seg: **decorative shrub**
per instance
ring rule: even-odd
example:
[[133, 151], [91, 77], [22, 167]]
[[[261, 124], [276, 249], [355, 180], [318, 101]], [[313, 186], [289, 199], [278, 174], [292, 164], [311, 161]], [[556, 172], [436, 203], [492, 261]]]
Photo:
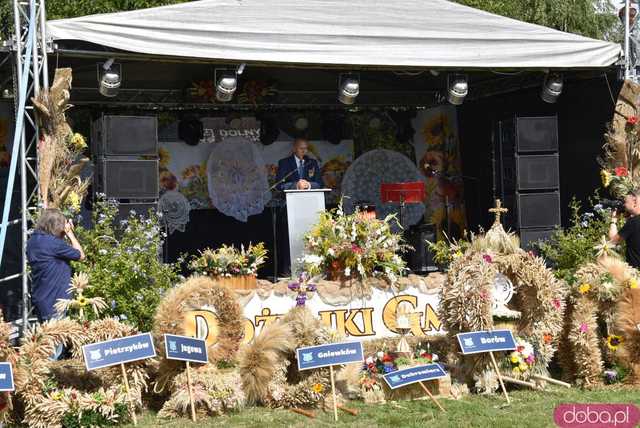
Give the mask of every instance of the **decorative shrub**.
[[565, 229], [560, 229], [554, 233], [550, 241], [538, 244], [540, 254], [554, 270], [556, 277], [563, 279], [570, 284], [575, 283], [575, 273], [581, 266], [596, 259], [599, 245], [602, 241], [603, 236], [608, 236], [609, 225], [612, 211], [598, 203], [593, 204], [598, 198], [597, 194], [589, 200], [593, 207], [592, 210], [581, 213], [581, 204], [574, 199], [570, 204], [571, 216], [570, 226]]
[[102, 316], [116, 316], [135, 326], [141, 331], [147, 331], [151, 329], [153, 317], [162, 295], [178, 281], [177, 266], [173, 264], [164, 264], [159, 257], [164, 237], [160, 232], [158, 215], [151, 212], [146, 216], [139, 215], [132, 210], [128, 218], [116, 223], [115, 219], [118, 211], [117, 202], [101, 198], [94, 204], [93, 229], [76, 228], [77, 235], [84, 248], [87, 258], [82, 262], [74, 263], [74, 270], [87, 273], [91, 286], [85, 291], [85, 297], [102, 297], [108, 306]]

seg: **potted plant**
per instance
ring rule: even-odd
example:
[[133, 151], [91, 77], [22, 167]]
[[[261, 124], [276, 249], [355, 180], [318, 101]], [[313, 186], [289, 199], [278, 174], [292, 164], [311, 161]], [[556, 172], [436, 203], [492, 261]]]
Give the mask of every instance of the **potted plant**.
[[189, 265], [190, 269], [195, 273], [209, 276], [226, 285], [233, 289], [255, 289], [257, 285], [257, 271], [263, 265], [266, 260], [267, 251], [263, 242], [256, 245], [250, 244], [246, 248], [242, 245], [239, 249], [233, 246], [224, 245], [218, 249], [214, 250], [208, 248], [200, 252], [199, 256], [194, 257]]

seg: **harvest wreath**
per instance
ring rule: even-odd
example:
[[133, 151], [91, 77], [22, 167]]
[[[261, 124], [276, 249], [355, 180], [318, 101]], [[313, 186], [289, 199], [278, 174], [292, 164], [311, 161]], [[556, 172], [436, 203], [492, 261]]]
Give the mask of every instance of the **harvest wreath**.
[[[488, 363], [483, 356], [460, 356], [456, 334], [469, 331], [490, 330], [496, 328], [496, 318], [511, 318], [514, 334], [532, 344], [535, 355], [531, 369], [518, 373], [519, 377], [527, 377], [531, 374], [546, 374], [548, 365], [555, 352], [562, 328], [567, 288], [565, 284], [554, 277], [553, 272], [545, 266], [544, 260], [520, 249], [517, 236], [506, 232], [497, 219], [487, 234], [474, 236], [464, 254], [456, 258], [450, 266], [447, 280], [441, 290], [440, 316], [449, 339], [449, 361], [455, 369], [453, 375], [466, 382], [480, 379]], [[505, 282], [505, 278], [512, 288], [513, 296], [503, 307], [495, 302], [499, 292], [500, 281]]]

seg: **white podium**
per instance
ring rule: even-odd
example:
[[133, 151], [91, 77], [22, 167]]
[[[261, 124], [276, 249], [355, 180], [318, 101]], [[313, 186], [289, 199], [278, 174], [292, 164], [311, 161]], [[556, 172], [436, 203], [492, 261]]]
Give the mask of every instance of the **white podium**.
[[299, 268], [298, 259], [303, 255], [304, 249], [304, 235], [318, 222], [320, 213], [325, 210], [325, 193], [331, 191], [331, 189], [311, 189], [307, 190], [285, 190], [286, 198], [289, 241], [291, 274], [293, 276], [297, 275]]

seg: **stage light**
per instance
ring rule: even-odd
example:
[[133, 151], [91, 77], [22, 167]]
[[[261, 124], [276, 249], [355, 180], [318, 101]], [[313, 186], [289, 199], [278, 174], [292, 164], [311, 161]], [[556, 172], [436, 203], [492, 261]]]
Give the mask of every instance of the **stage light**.
[[356, 99], [359, 94], [359, 76], [352, 74], [344, 74], [340, 76], [339, 87], [338, 100], [342, 103], [346, 105], [353, 105]]
[[102, 64], [98, 64], [98, 71], [99, 93], [106, 97], [116, 97], [122, 82], [121, 65], [114, 63], [114, 57]]
[[545, 76], [540, 95], [542, 100], [548, 103], [555, 103], [558, 99], [563, 89], [563, 79], [561, 75], [556, 73], [552, 73]]
[[238, 76], [242, 74], [246, 65], [245, 63], [241, 63], [235, 70], [231, 69], [215, 69], [215, 74], [214, 79], [216, 83], [216, 99], [221, 102], [229, 102], [233, 98], [238, 86]]
[[[221, 102], [226, 102], [231, 101], [237, 88], [237, 84], [238, 84], [236, 75], [227, 71], [226, 72], [221, 70], [218, 77], [216, 77], [216, 99]], [[216, 74], [218, 75], [218, 70], [216, 70]]]
[[448, 90], [447, 99], [450, 104], [455, 105], [461, 105], [468, 93], [468, 81], [465, 75], [458, 74], [448, 75]]

